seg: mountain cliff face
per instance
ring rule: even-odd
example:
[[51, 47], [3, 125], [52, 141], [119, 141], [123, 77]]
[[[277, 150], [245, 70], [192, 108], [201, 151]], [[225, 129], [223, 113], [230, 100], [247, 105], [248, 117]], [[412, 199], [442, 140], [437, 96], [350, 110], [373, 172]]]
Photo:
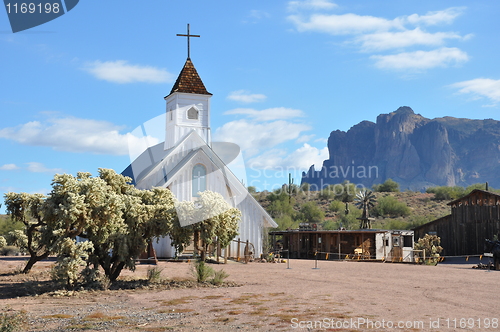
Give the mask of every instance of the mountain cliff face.
[[428, 119], [416, 113], [409, 107], [403, 106], [394, 112], [378, 115], [376, 123], [364, 121], [354, 126], [346, 132], [338, 130], [331, 132], [328, 142], [329, 159], [324, 161], [321, 171], [315, 171], [313, 165], [307, 173], [303, 172], [302, 182], [311, 184], [314, 189], [346, 181], [367, 186], [383, 182], [390, 177], [399, 183], [402, 189], [420, 190], [432, 186], [449, 186], [460, 185], [465, 186], [475, 183], [488, 181], [493, 187], [500, 187], [500, 121], [490, 119], [484, 120], [461, 119], [450, 117]]

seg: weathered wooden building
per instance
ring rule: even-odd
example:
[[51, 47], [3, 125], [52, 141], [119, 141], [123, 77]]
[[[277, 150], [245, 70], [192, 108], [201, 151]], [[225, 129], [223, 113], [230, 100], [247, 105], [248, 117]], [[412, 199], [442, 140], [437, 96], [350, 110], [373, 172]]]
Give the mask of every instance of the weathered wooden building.
[[488, 191], [476, 189], [464, 197], [455, 200], [448, 203], [451, 208], [451, 214], [435, 220], [415, 228], [415, 239], [423, 238], [425, 234], [438, 235], [441, 239], [441, 245], [444, 249], [442, 255], [449, 256], [483, 254], [484, 250], [485, 239], [490, 239], [495, 235], [500, 236], [500, 195]]
[[270, 232], [274, 251], [277, 252], [283, 252], [286, 258], [288, 249], [291, 258], [299, 258], [310, 259], [315, 258], [317, 253], [319, 259], [349, 259], [372, 260], [381, 260], [413, 262], [414, 258], [412, 252], [414, 242], [413, 231], [377, 230], [368, 229], [364, 230], [296, 230], [276, 231]]

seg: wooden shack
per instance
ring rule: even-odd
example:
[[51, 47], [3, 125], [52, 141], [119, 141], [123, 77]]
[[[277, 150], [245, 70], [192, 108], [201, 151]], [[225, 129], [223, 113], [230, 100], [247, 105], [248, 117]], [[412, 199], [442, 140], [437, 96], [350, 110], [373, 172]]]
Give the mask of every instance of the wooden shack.
[[467, 195], [448, 203], [451, 208], [451, 214], [435, 220], [415, 228], [415, 239], [423, 238], [427, 234], [436, 235], [441, 238], [441, 245], [444, 249], [441, 255], [450, 256], [472, 255], [484, 253], [484, 249], [485, 239], [490, 239], [495, 235], [500, 236], [500, 195], [495, 193], [483, 190], [476, 189]]
[[361, 230], [296, 230], [276, 231], [270, 232], [274, 252], [282, 253], [285, 258], [290, 253], [290, 258], [313, 259], [313, 258], [334, 260], [339, 259], [378, 260], [413, 262], [414, 258], [412, 252], [414, 242], [413, 231], [378, 230], [366, 229]]

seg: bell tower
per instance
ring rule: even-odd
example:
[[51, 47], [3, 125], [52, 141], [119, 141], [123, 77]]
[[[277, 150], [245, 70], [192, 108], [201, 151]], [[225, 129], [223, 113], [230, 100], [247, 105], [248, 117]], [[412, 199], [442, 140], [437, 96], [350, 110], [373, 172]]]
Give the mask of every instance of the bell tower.
[[210, 99], [212, 94], [207, 91], [190, 58], [190, 52], [189, 37], [201, 37], [198, 35], [190, 35], [188, 23], [188, 35], [178, 34], [178, 36], [185, 36], [188, 40], [188, 57], [169, 95], [164, 98], [166, 101], [166, 125], [165, 150], [175, 147], [178, 143], [181, 140], [193, 130], [197, 132], [199, 136], [203, 138], [208, 145], [211, 145], [210, 126]]

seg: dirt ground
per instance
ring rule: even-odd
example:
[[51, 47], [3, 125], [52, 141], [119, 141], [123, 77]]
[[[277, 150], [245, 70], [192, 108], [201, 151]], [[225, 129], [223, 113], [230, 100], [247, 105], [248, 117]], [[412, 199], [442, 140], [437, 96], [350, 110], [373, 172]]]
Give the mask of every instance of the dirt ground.
[[[21, 289], [23, 279], [35, 284], [47, 279], [51, 262], [39, 262], [30, 276], [11, 274], [23, 264], [21, 260], [0, 258], [0, 308], [13, 311], [25, 310], [27, 319], [26, 327], [30, 331], [226, 331], [242, 330], [263, 331], [322, 331], [492, 331], [500, 330], [500, 271], [473, 270], [474, 262], [462, 259], [433, 266], [387, 263], [340, 261], [319, 261], [316, 269], [314, 260], [291, 260], [289, 270], [286, 263], [254, 263], [245, 264], [233, 262], [223, 265], [212, 265], [216, 270], [223, 269], [229, 274], [228, 281], [232, 282], [232, 287], [192, 287], [124, 290], [84, 291], [72, 296], [56, 296], [48, 294], [25, 296], [16, 296], [16, 291]], [[193, 280], [190, 263], [159, 262], [159, 267], [163, 269], [161, 276], [169, 280]], [[148, 265], [139, 265], [136, 271], [123, 273], [124, 278], [146, 278]]]

